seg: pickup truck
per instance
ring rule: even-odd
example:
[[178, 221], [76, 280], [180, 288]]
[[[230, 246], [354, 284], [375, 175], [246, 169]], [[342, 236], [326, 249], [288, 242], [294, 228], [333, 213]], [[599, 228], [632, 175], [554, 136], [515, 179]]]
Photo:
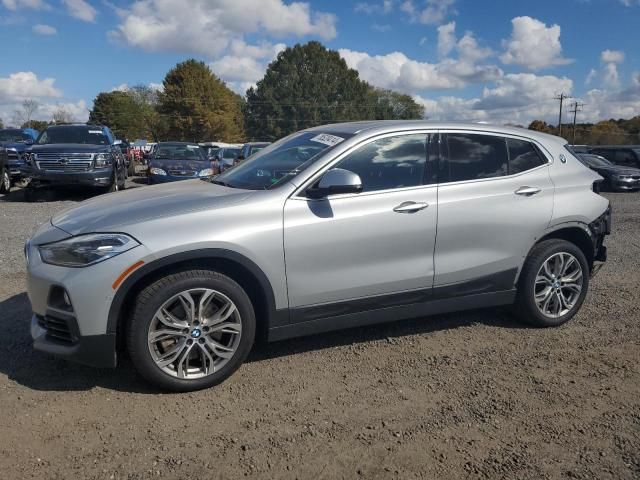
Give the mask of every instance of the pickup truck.
[[101, 125], [69, 124], [47, 127], [25, 154], [25, 165], [22, 174], [31, 178], [30, 187], [35, 188], [41, 186], [78, 186], [93, 187], [112, 192], [124, 189], [126, 177], [126, 165], [124, 157], [119, 147], [120, 141], [116, 140], [109, 128]]
[[[4, 156], [5, 160], [5, 165], [2, 178], [2, 188], [8, 188], [21, 178], [21, 168], [24, 164], [24, 153], [35, 141], [38, 135], [38, 131], [28, 128], [23, 129], [13, 128], [0, 129], [0, 154]], [[5, 182], [8, 177], [8, 187], [5, 186]]]

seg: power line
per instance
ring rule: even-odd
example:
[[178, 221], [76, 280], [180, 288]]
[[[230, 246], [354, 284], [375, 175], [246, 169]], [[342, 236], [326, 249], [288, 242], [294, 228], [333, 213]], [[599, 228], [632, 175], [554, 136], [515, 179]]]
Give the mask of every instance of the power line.
[[560, 103], [559, 110], [558, 135], [558, 136], [562, 136], [562, 113], [563, 101], [566, 99], [572, 98], [571, 96], [567, 95], [566, 96], [563, 91], [559, 94], [554, 97], [555, 100], [559, 100]]
[[575, 144], [576, 136], [576, 123], [577, 113], [582, 110], [582, 108], [585, 104], [576, 100], [572, 103], [573, 109], [569, 111], [574, 114], [573, 115], [573, 135], [572, 144]]

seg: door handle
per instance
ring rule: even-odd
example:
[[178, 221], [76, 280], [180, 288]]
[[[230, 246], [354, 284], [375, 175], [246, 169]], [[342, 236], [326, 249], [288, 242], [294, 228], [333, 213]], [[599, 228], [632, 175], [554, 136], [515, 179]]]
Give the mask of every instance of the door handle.
[[414, 213], [418, 211], [422, 210], [428, 207], [429, 205], [428, 203], [420, 202], [407, 201], [402, 203], [394, 208], [394, 212], [401, 213]]
[[523, 186], [519, 188], [514, 192], [516, 195], [527, 196], [532, 196], [542, 191], [540, 190], [542, 189], [535, 187]]

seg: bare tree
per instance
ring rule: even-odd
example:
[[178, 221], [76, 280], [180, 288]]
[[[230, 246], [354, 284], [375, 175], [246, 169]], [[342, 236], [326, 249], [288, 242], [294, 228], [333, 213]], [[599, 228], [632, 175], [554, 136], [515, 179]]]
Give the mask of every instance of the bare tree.
[[31, 128], [31, 122], [34, 114], [38, 109], [40, 105], [36, 100], [32, 99], [25, 99], [22, 103], [21, 108], [14, 111], [14, 121], [16, 126], [20, 126], [23, 128]]
[[60, 124], [71, 123], [73, 120], [72, 114], [62, 105], [58, 105], [54, 111], [52, 115], [53, 123]]

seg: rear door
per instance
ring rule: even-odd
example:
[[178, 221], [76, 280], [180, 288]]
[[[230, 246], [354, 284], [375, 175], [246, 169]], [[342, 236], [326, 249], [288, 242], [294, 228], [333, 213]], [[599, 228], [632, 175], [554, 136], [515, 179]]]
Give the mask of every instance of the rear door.
[[440, 183], [438, 190], [438, 232], [434, 258], [435, 266], [434, 293], [441, 287], [452, 286], [448, 291], [460, 295], [513, 289], [514, 280], [528, 250], [549, 223], [552, 216], [554, 188], [550, 178], [548, 160], [541, 150], [527, 139], [486, 133], [453, 130], [442, 132], [440, 147], [441, 154]]

